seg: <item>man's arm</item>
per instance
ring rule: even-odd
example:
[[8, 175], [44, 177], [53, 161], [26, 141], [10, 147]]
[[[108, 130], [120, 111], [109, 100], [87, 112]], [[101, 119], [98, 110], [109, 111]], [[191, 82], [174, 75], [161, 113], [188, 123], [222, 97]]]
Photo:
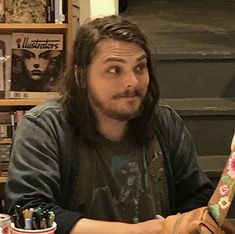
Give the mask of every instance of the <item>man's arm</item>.
[[195, 147], [194, 142], [190, 133], [185, 126], [183, 121], [177, 113], [171, 108], [167, 106], [162, 106], [159, 110], [159, 119], [158, 130], [163, 137], [164, 138], [166, 151], [167, 153], [169, 150], [169, 157], [168, 159], [170, 163], [172, 171], [172, 177], [173, 181], [172, 185], [175, 189], [175, 193], [173, 193], [174, 199], [174, 213], [188, 211], [199, 207], [207, 205], [209, 199], [213, 192], [213, 187], [210, 181], [200, 168], [197, 162], [197, 152]]
[[162, 226], [164, 219], [156, 219], [143, 222], [136, 224], [130, 224], [119, 222], [115, 222], [99, 221], [83, 218], [77, 222], [73, 228], [70, 234], [121, 234], [119, 233], [126, 234], [160, 234], [162, 229]]
[[191, 135], [184, 125], [182, 123], [182, 128], [178, 137], [180, 140], [178, 144], [174, 159], [174, 172], [175, 176], [176, 196], [176, 200], [178, 207], [178, 212], [182, 212], [194, 209], [195, 208], [207, 205], [209, 199], [213, 192], [213, 186], [208, 178], [201, 169], [198, 164], [197, 159], [197, 152]]
[[[62, 204], [63, 193], [61, 187], [61, 169], [59, 157], [60, 155], [58, 139], [56, 134], [59, 128], [54, 129], [55, 124], [61, 124], [62, 121], [53, 122], [49, 119], [55, 116], [51, 114], [39, 119], [34, 113], [29, 113], [22, 119], [20, 124], [17, 128], [13, 141], [10, 160], [8, 182], [5, 187], [5, 193], [6, 209], [7, 213], [12, 214], [14, 213], [14, 209], [16, 204], [21, 206], [22, 210], [30, 207], [35, 208], [40, 207], [44, 210], [53, 210], [56, 216], [55, 220], [57, 224], [57, 233], [69, 233], [76, 222], [82, 217], [83, 217], [81, 213], [67, 209], [67, 207]], [[65, 194], [68, 198], [69, 201], [69, 194]], [[41, 107], [39, 107], [39, 112]]]

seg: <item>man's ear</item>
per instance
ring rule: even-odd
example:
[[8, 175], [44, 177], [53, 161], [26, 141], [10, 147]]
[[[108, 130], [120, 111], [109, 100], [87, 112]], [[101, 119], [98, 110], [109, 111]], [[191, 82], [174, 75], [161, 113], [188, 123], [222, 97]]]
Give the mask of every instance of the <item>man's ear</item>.
[[74, 73], [75, 79], [77, 86], [79, 86], [78, 77], [78, 73], [77, 69], [78, 69], [77, 65], [74, 65]]
[[79, 69], [77, 65], [75, 65], [74, 68], [74, 74], [76, 83], [79, 88], [85, 88], [86, 86], [84, 76], [84, 70], [80, 68]]

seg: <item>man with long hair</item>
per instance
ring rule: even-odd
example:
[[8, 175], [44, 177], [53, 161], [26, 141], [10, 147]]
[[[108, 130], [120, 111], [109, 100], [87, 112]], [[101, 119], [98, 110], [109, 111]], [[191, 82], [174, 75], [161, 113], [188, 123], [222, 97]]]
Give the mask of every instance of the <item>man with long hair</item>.
[[149, 46], [145, 37], [136, 25], [118, 16], [108, 16], [103, 18], [98, 18], [81, 26], [77, 33], [74, 43], [72, 60], [61, 82], [62, 98], [50, 100], [32, 109], [25, 115], [17, 129], [13, 140], [9, 170], [9, 180], [6, 186], [6, 196], [7, 212], [13, 214], [15, 205], [20, 205], [22, 209], [40, 207], [44, 210], [54, 210], [56, 217], [57, 233], [87, 234], [145, 233], [143, 234], [161, 233], [163, 219], [156, 219], [156, 217], [164, 217], [178, 212], [182, 212], [206, 205], [212, 193], [212, 184], [197, 165], [197, 156], [193, 141], [179, 116], [168, 106], [159, 105], [159, 88], [154, 72]]

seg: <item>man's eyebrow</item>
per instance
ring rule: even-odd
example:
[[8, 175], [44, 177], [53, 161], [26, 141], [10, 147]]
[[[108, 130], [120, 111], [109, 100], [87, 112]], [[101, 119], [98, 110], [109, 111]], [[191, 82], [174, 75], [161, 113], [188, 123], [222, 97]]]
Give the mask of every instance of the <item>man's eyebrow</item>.
[[107, 58], [103, 61], [104, 63], [109, 62], [125, 62], [127, 61], [119, 57], [113, 56], [111, 56]]
[[[113, 56], [111, 56], [104, 60], [104, 63], [109, 62], [124, 62], [122, 63], [128, 62], [124, 59], [119, 57]], [[143, 54], [137, 58], [136, 61], [139, 61], [137, 62], [144, 60], [142, 59], [147, 59], [147, 58], [146, 54]]]
[[137, 58], [137, 61], [141, 61], [142, 60], [147, 59], [147, 55], [146, 54], [142, 54], [141, 56]]

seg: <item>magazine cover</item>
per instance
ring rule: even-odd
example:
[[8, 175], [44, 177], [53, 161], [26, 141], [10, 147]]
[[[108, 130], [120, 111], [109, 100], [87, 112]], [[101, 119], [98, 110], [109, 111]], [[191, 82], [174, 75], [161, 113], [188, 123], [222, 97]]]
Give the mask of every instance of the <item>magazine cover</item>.
[[0, 23], [4, 23], [5, 21], [5, 0], [0, 0]]
[[[46, 0], [4, 0], [5, 2], [5, 22], [8, 23], [45, 23], [46, 21]], [[4, 1], [2, 0], [0, 0], [0, 1]]]
[[12, 68], [11, 77], [10, 98], [40, 98], [46, 99], [58, 96], [58, 93], [54, 92], [55, 85], [62, 70], [64, 61], [63, 40], [63, 34], [43, 34], [21, 33], [12, 33]]
[[3, 97], [8, 98], [9, 96], [10, 87], [11, 71], [11, 37], [12, 39], [11, 35], [6, 34], [0, 34], [0, 97], [3, 98]]

